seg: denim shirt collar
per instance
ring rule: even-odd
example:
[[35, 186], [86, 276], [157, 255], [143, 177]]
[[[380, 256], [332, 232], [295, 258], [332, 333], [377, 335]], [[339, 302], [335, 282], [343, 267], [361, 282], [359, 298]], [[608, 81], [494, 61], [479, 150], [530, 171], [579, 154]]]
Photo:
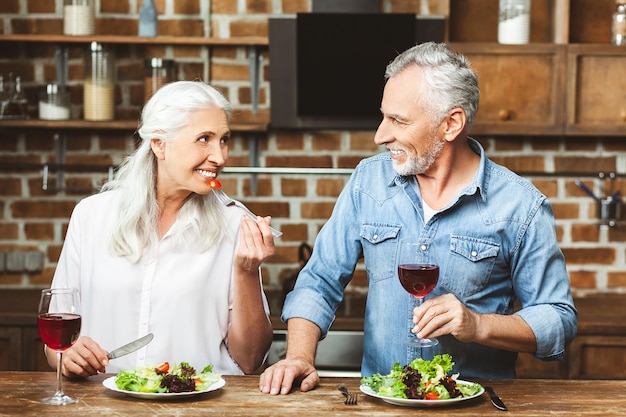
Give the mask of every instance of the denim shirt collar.
[[[479, 142], [469, 136], [467, 139], [468, 145], [474, 152], [480, 156], [480, 161], [478, 169], [471, 183], [459, 193], [459, 198], [463, 195], [474, 195], [477, 191], [480, 192], [481, 198], [484, 202], [486, 199], [487, 179], [485, 173], [487, 171], [486, 166], [488, 162], [484, 149]], [[404, 176], [397, 174], [386, 184], [390, 187], [395, 186], [402, 186], [407, 182], [413, 181], [413, 176]]]

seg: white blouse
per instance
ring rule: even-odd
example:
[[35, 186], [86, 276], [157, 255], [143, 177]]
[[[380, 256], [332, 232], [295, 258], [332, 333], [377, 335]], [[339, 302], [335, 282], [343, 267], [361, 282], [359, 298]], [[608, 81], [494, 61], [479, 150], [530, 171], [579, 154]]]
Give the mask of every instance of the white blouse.
[[[213, 365], [213, 371], [225, 374], [243, 374], [229, 354], [227, 347], [228, 331], [231, 320], [233, 296], [233, 259], [237, 246], [241, 212], [234, 207], [223, 207], [229, 229], [222, 241], [205, 252], [175, 251], [167, 233], [156, 246], [148, 249], [137, 263], [131, 263], [127, 258], [111, 255], [108, 249], [109, 239], [117, 214], [115, 196], [118, 191], [110, 191], [91, 196], [81, 201], [74, 209], [53, 281], [52, 287], [74, 287], [80, 289], [82, 321], [81, 335], [92, 337], [103, 349], [110, 351], [150, 332], [154, 333], [154, 339], [145, 347], [128, 355], [110, 361], [107, 372], [117, 372], [145, 365], [157, 365], [167, 360], [171, 364], [185, 361], [200, 371], [208, 364]], [[269, 318], [269, 307], [262, 289], [261, 291], [266, 313]]]

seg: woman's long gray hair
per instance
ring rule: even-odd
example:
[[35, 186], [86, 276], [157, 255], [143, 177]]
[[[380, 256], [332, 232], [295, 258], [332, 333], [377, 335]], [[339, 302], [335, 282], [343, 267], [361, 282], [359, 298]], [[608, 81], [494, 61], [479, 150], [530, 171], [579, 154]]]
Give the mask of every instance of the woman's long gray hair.
[[[136, 151], [122, 162], [114, 180], [105, 184], [102, 191], [119, 190], [120, 205], [118, 222], [110, 238], [110, 249], [113, 254], [127, 257], [134, 263], [141, 257], [144, 249], [158, 242], [159, 236], [158, 224], [159, 208], [156, 197], [157, 164], [155, 155], [151, 148], [151, 140], [154, 138], [172, 142], [180, 130], [186, 126], [191, 113], [208, 108], [219, 108], [224, 110], [230, 120], [231, 106], [221, 93], [204, 82], [196, 81], [177, 81], [161, 87], [146, 104], [142, 112], [138, 133], [141, 141]], [[202, 195], [192, 193], [179, 211], [175, 229], [169, 230], [178, 248], [182, 245], [195, 251], [203, 251], [223, 237], [225, 231], [224, 222], [221, 211], [214, 208], [217, 203], [213, 193]], [[192, 239], [182, 234], [190, 231], [195, 235]]]
[[425, 111], [427, 111], [434, 124], [441, 122], [451, 109], [459, 107], [464, 110], [466, 117], [465, 133], [467, 133], [474, 123], [479, 106], [480, 93], [477, 75], [464, 55], [450, 50], [445, 44], [428, 42], [413, 47], [401, 53], [386, 68], [385, 79], [392, 77], [408, 67], [417, 66], [423, 70], [426, 83], [426, 87], [421, 90], [420, 103]]

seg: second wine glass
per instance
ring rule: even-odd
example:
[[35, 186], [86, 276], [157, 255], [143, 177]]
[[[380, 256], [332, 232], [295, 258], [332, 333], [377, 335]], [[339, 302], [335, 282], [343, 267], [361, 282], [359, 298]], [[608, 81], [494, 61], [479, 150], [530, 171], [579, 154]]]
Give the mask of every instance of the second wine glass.
[[[417, 243], [409, 242], [401, 245], [400, 255], [398, 265], [398, 275], [400, 283], [404, 289], [416, 298], [418, 306], [422, 304], [424, 297], [428, 294], [435, 288], [439, 278], [439, 267], [437, 264], [420, 262], [418, 254], [421, 246]], [[438, 344], [437, 338], [420, 338], [416, 335], [407, 339], [406, 344], [413, 347], [425, 347], [434, 346]]]
[[65, 395], [62, 388], [62, 353], [74, 344], [79, 335], [81, 327], [80, 302], [78, 289], [62, 288], [42, 290], [40, 300], [38, 316], [38, 326], [40, 337], [47, 347], [55, 351], [57, 362], [57, 388], [53, 396], [45, 398], [41, 402], [54, 405], [63, 405], [75, 403], [79, 400]]

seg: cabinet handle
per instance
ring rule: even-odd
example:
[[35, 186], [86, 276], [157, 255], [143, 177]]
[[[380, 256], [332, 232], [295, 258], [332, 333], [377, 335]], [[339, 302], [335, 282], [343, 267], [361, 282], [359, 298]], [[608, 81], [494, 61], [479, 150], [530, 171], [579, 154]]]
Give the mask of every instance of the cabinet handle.
[[512, 111], [505, 109], [501, 109], [498, 113], [498, 116], [501, 121], [511, 120]]

